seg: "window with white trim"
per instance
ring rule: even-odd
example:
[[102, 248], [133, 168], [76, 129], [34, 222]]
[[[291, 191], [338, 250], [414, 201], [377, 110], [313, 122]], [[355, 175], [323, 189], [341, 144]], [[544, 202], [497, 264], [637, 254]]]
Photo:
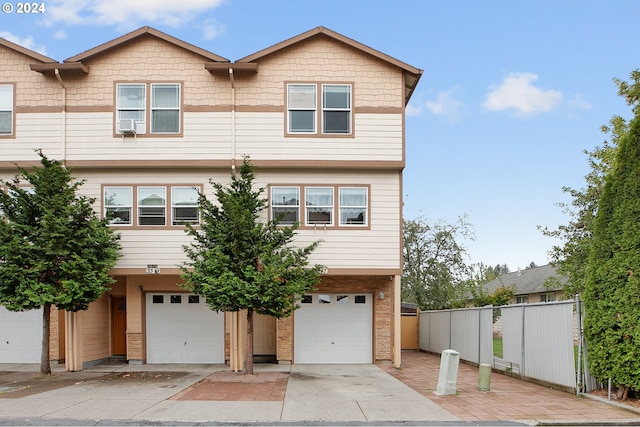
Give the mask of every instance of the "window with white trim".
[[124, 122], [134, 121], [133, 123], [136, 133], [145, 133], [146, 124], [146, 85], [141, 83], [125, 83], [116, 85], [116, 127], [117, 133], [121, 133], [121, 129], [128, 129], [130, 124]]
[[368, 209], [368, 192], [366, 187], [339, 187], [339, 206], [340, 226], [366, 226], [368, 223], [367, 213]]
[[269, 187], [270, 195], [270, 219], [280, 219], [279, 225], [291, 225], [299, 221], [303, 227], [316, 227], [320, 225], [326, 228], [367, 228], [370, 224], [368, 219], [369, 211], [369, 186], [344, 186], [334, 185], [318, 186], [312, 185], [290, 186], [282, 186], [274, 185]]
[[200, 223], [199, 197], [203, 187], [195, 185], [155, 185], [151, 186], [145, 185], [104, 185], [103, 190], [103, 216], [109, 219], [109, 224], [115, 226], [145, 226], [164, 227], [182, 226], [186, 223], [196, 225]]
[[333, 187], [306, 187], [305, 192], [305, 215], [306, 225], [333, 225], [334, 209], [334, 191]]
[[14, 92], [13, 85], [0, 85], [0, 136], [13, 135], [14, 100]]
[[288, 124], [288, 133], [303, 133], [311, 134], [316, 133], [316, 114], [317, 102], [316, 98], [317, 86], [314, 84], [289, 84], [287, 92]]
[[132, 187], [117, 187], [104, 187], [104, 214], [111, 225], [132, 225], [133, 195], [133, 191]]
[[[181, 83], [116, 83], [116, 134], [127, 134], [133, 133], [137, 135], [152, 134], [179, 134], [181, 130]], [[147, 132], [147, 123], [151, 124]]]
[[516, 301], [516, 304], [527, 304], [528, 302], [528, 295], [521, 295], [515, 297]]
[[546, 303], [544, 302], [550, 302], [555, 301], [555, 293], [551, 292], [549, 293], [544, 293], [540, 294], [540, 302]]
[[274, 186], [270, 188], [271, 194], [270, 198], [271, 216], [272, 219], [279, 219], [279, 224], [284, 225], [291, 225], [300, 221], [300, 187], [286, 186]]
[[172, 220], [172, 225], [195, 224], [199, 224], [199, 209], [198, 205], [199, 197], [199, 190], [197, 187], [189, 186], [173, 186], [171, 190]]
[[[287, 133], [291, 134], [328, 135], [326, 134], [352, 135], [352, 84], [308, 84], [298, 83], [296, 84], [287, 84]], [[321, 127], [316, 123], [321, 119]]]
[[137, 199], [138, 203], [138, 225], [144, 225], [161, 226], [166, 224], [166, 187], [154, 186], [152, 187], [138, 187]]
[[151, 133], [180, 133], [180, 84], [173, 84], [163, 83], [161, 84], [151, 84]]
[[322, 84], [322, 106], [323, 128], [323, 133], [328, 134], [351, 134], [351, 85]]

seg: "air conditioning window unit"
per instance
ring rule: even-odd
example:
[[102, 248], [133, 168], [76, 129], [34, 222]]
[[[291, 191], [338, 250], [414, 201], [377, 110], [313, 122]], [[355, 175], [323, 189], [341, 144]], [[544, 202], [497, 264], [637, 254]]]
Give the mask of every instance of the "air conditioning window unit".
[[121, 119], [119, 123], [119, 129], [120, 133], [125, 134], [136, 134], [136, 125], [135, 120], [131, 119]]

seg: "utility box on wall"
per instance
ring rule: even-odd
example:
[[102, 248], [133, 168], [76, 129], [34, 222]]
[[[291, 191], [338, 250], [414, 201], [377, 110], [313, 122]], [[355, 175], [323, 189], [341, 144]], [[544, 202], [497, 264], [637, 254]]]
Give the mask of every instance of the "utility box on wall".
[[441, 355], [441, 360], [439, 376], [437, 387], [435, 394], [440, 395], [447, 395], [456, 394], [457, 384], [457, 377], [459, 362], [459, 352], [449, 349], [443, 351]]

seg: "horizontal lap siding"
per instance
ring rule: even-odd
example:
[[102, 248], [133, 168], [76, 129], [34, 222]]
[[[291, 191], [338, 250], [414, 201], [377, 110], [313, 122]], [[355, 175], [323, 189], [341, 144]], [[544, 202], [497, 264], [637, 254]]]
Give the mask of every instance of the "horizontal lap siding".
[[35, 160], [39, 158], [33, 150], [42, 149], [43, 153], [52, 158], [60, 158], [62, 151], [62, 117], [61, 113], [17, 113], [15, 121], [15, 130], [16, 138], [0, 139], [0, 161], [10, 162], [14, 162], [22, 160]]
[[184, 113], [184, 136], [164, 136], [155, 138], [148, 135], [130, 136], [114, 136], [114, 113], [102, 113], [76, 113], [68, 114], [67, 127], [67, 160], [81, 160], [180, 160], [229, 159], [231, 155], [231, 146], [230, 113]]
[[285, 112], [281, 113], [238, 113], [236, 119], [236, 151], [239, 155], [248, 154], [252, 159], [269, 160], [282, 160], [284, 156], [290, 160], [391, 161], [403, 161], [403, 151], [402, 114], [355, 114], [354, 137], [284, 137], [285, 127]]

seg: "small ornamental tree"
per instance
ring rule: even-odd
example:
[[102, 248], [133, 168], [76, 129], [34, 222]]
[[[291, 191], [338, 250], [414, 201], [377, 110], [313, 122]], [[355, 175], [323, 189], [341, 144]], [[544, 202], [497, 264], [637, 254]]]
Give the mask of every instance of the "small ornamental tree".
[[[614, 168], [608, 175], [598, 205], [588, 266], [588, 275], [584, 292], [585, 318], [585, 334], [589, 350], [589, 361], [592, 375], [602, 380], [609, 378], [619, 387], [618, 396], [626, 399], [629, 389], [640, 390], [640, 292], [640, 116], [637, 112], [630, 124], [629, 130], [620, 140]], [[640, 98], [640, 85], [636, 92], [636, 103]]]
[[22, 311], [43, 308], [43, 332], [41, 362], [41, 375], [50, 374], [49, 349], [50, 317], [51, 305], [72, 312], [87, 309], [89, 304], [102, 296], [113, 282], [108, 273], [119, 257], [119, 236], [110, 229], [106, 219], [99, 219], [92, 207], [94, 199], [76, 194], [83, 181], [72, 182], [71, 171], [58, 161], [50, 160], [39, 151], [41, 167], [30, 169], [18, 167], [18, 173], [12, 181], [3, 182], [7, 191], [0, 191], [0, 304], [12, 311]]
[[253, 374], [253, 312], [278, 318], [288, 317], [299, 307], [298, 300], [301, 295], [313, 289], [319, 282], [323, 266], [319, 265], [309, 266], [308, 258], [319, 242], [300, 248], [291, 245], [298, 225], [278, 227], [278, 218], [264, 223], [260, 221], [260, 213], [266, 209], [267, 200], [261, 196], [265, 188], [253, 190], [254, 171], [246, 157], [240, 169], [240, 177], [232, 174], [229, 186], [210, 181], [214, 188], [217, 200], [215, 204], [201, 194], [199, 200], [201, 223], [198, 228], [186, 223], [186, 233], [194, 238], [192, 243], [183, 247], [189, 260], [181, 267], [184, 283], [180, 285], [196, 294], [204, 296], [210, 309], [217, 312], [235, 312], [247, 309], [247, 340], [245, 374]]

